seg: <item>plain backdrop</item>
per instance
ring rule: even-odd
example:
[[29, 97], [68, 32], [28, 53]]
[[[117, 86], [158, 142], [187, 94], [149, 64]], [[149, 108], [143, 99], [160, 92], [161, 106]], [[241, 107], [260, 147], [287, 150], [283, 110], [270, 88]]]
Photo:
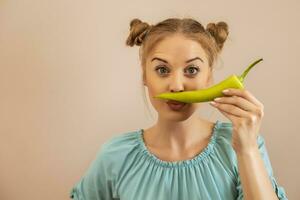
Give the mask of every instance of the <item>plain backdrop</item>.
[[[296, 0], [278, 1], [280, 0], [222, 1], [211, 0], [207, 1], [199, 0], [182, 1], [166, 0], [136, 1], [64, 0], [0, 0], [0, 200], [67, 200], [71, 189], [87, 169], [101, 145], [111, 137], [141, 128], [146, 128], [155, 123], [156, 113], [149, 101], [150, 113], [144, 103], [141, 82], [141, 72], [138, 56], [138, 47], [125, 47], [125, 41], [129, 32], [130, 20], [137, 17], [146, 22], [153, 24], [170, 17], [193, 17], [205, 26], [210, 22], [226, 21], [229, 25], [230, 33], [215, 71], [215, 84], [232, 74], [240, 74], [250, 62], [263, 56], [264, 61], [258, 65], [248, 74], [245, 85], [265, 106], [265, 114], [260, 131], [265, 138], [275, 177], [280, 185], [284, 187], [290, 199], [300, 199], [299, 184], [299, 124], [299, 72], [300, 29], [299, 25], [300, 13], [300, 3]], [[197, 112], [212, 121], [218, 119], [225, 122], [229, 121], [220, 113], [204, 102], [202, 109]]]

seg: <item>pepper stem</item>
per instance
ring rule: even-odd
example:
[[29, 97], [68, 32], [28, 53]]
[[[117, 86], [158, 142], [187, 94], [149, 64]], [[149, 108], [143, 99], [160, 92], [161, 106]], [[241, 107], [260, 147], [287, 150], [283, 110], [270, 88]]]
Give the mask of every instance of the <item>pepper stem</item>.
[[245, 78], [248, 73], [252, 68], [253, 67], [258, 63], [264, 59], [261, 58], [257, 60], [247, 67], [247, 69], [241, 74], [243, 75], [238, 76], [239, 80], [243, 83], [243, 82]]

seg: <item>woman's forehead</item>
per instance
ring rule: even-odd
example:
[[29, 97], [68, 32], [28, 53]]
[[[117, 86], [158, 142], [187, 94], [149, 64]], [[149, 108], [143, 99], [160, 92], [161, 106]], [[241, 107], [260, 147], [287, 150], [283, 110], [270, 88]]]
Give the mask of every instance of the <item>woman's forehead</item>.
[[149, 56], [148, 56], [150, 60], [151, 60], [156, 57], [161, 57], [162, 59], [173, 60], [181, 60], [185, 62], [187, 60], [197, 57], [201, 58], [205, 63], [206, 55], [206, 54], [200, 43], [196, 41], [180, 36], [172, 36], [167, 38], [166, 38], [157, 44], [155, 46]]

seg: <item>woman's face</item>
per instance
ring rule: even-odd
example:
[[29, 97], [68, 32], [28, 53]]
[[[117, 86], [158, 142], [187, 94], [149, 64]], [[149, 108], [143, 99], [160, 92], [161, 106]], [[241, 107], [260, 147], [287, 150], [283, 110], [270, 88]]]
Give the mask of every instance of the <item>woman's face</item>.
[[181, 110], [174, 110], [169, 107], [166, 100], [161, 100], [153, 97], [156, 95], [167, 92], [178, 92], [202, 89], [208, 87], [212, 82], [211, 68], [208, 64], [207, 56], [201, 45], [197, 42], [186, 38], [182, 35], [176, 34], [165, 39], [158, 43], [151, 53], [148, 56], [146, 60], [146, 65], [144, 73], [144, 85], [148, 88], [149, 98], [153, 106], [157, 111], [160, 117], [168, 120], [177, 121], [182, 121], [188, 119], [197, 109], [201, 105], [199, 103], [186, 104]]

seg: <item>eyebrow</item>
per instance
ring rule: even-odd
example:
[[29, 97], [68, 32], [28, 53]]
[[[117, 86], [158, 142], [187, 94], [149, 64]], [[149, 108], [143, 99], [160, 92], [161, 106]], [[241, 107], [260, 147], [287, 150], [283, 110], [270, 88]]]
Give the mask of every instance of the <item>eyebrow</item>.
[[[199, 60], [204, 63], [204, 62], [200, 57], [197, 57], [190, 59], [185, 62], [188, 63], [198, 59]], [[155, 60], [158, 60], [164, 62], [168, 64], [169, 63], [165, 60], [161, 58], [155, 57], [151, 60], [151, 62]]]

